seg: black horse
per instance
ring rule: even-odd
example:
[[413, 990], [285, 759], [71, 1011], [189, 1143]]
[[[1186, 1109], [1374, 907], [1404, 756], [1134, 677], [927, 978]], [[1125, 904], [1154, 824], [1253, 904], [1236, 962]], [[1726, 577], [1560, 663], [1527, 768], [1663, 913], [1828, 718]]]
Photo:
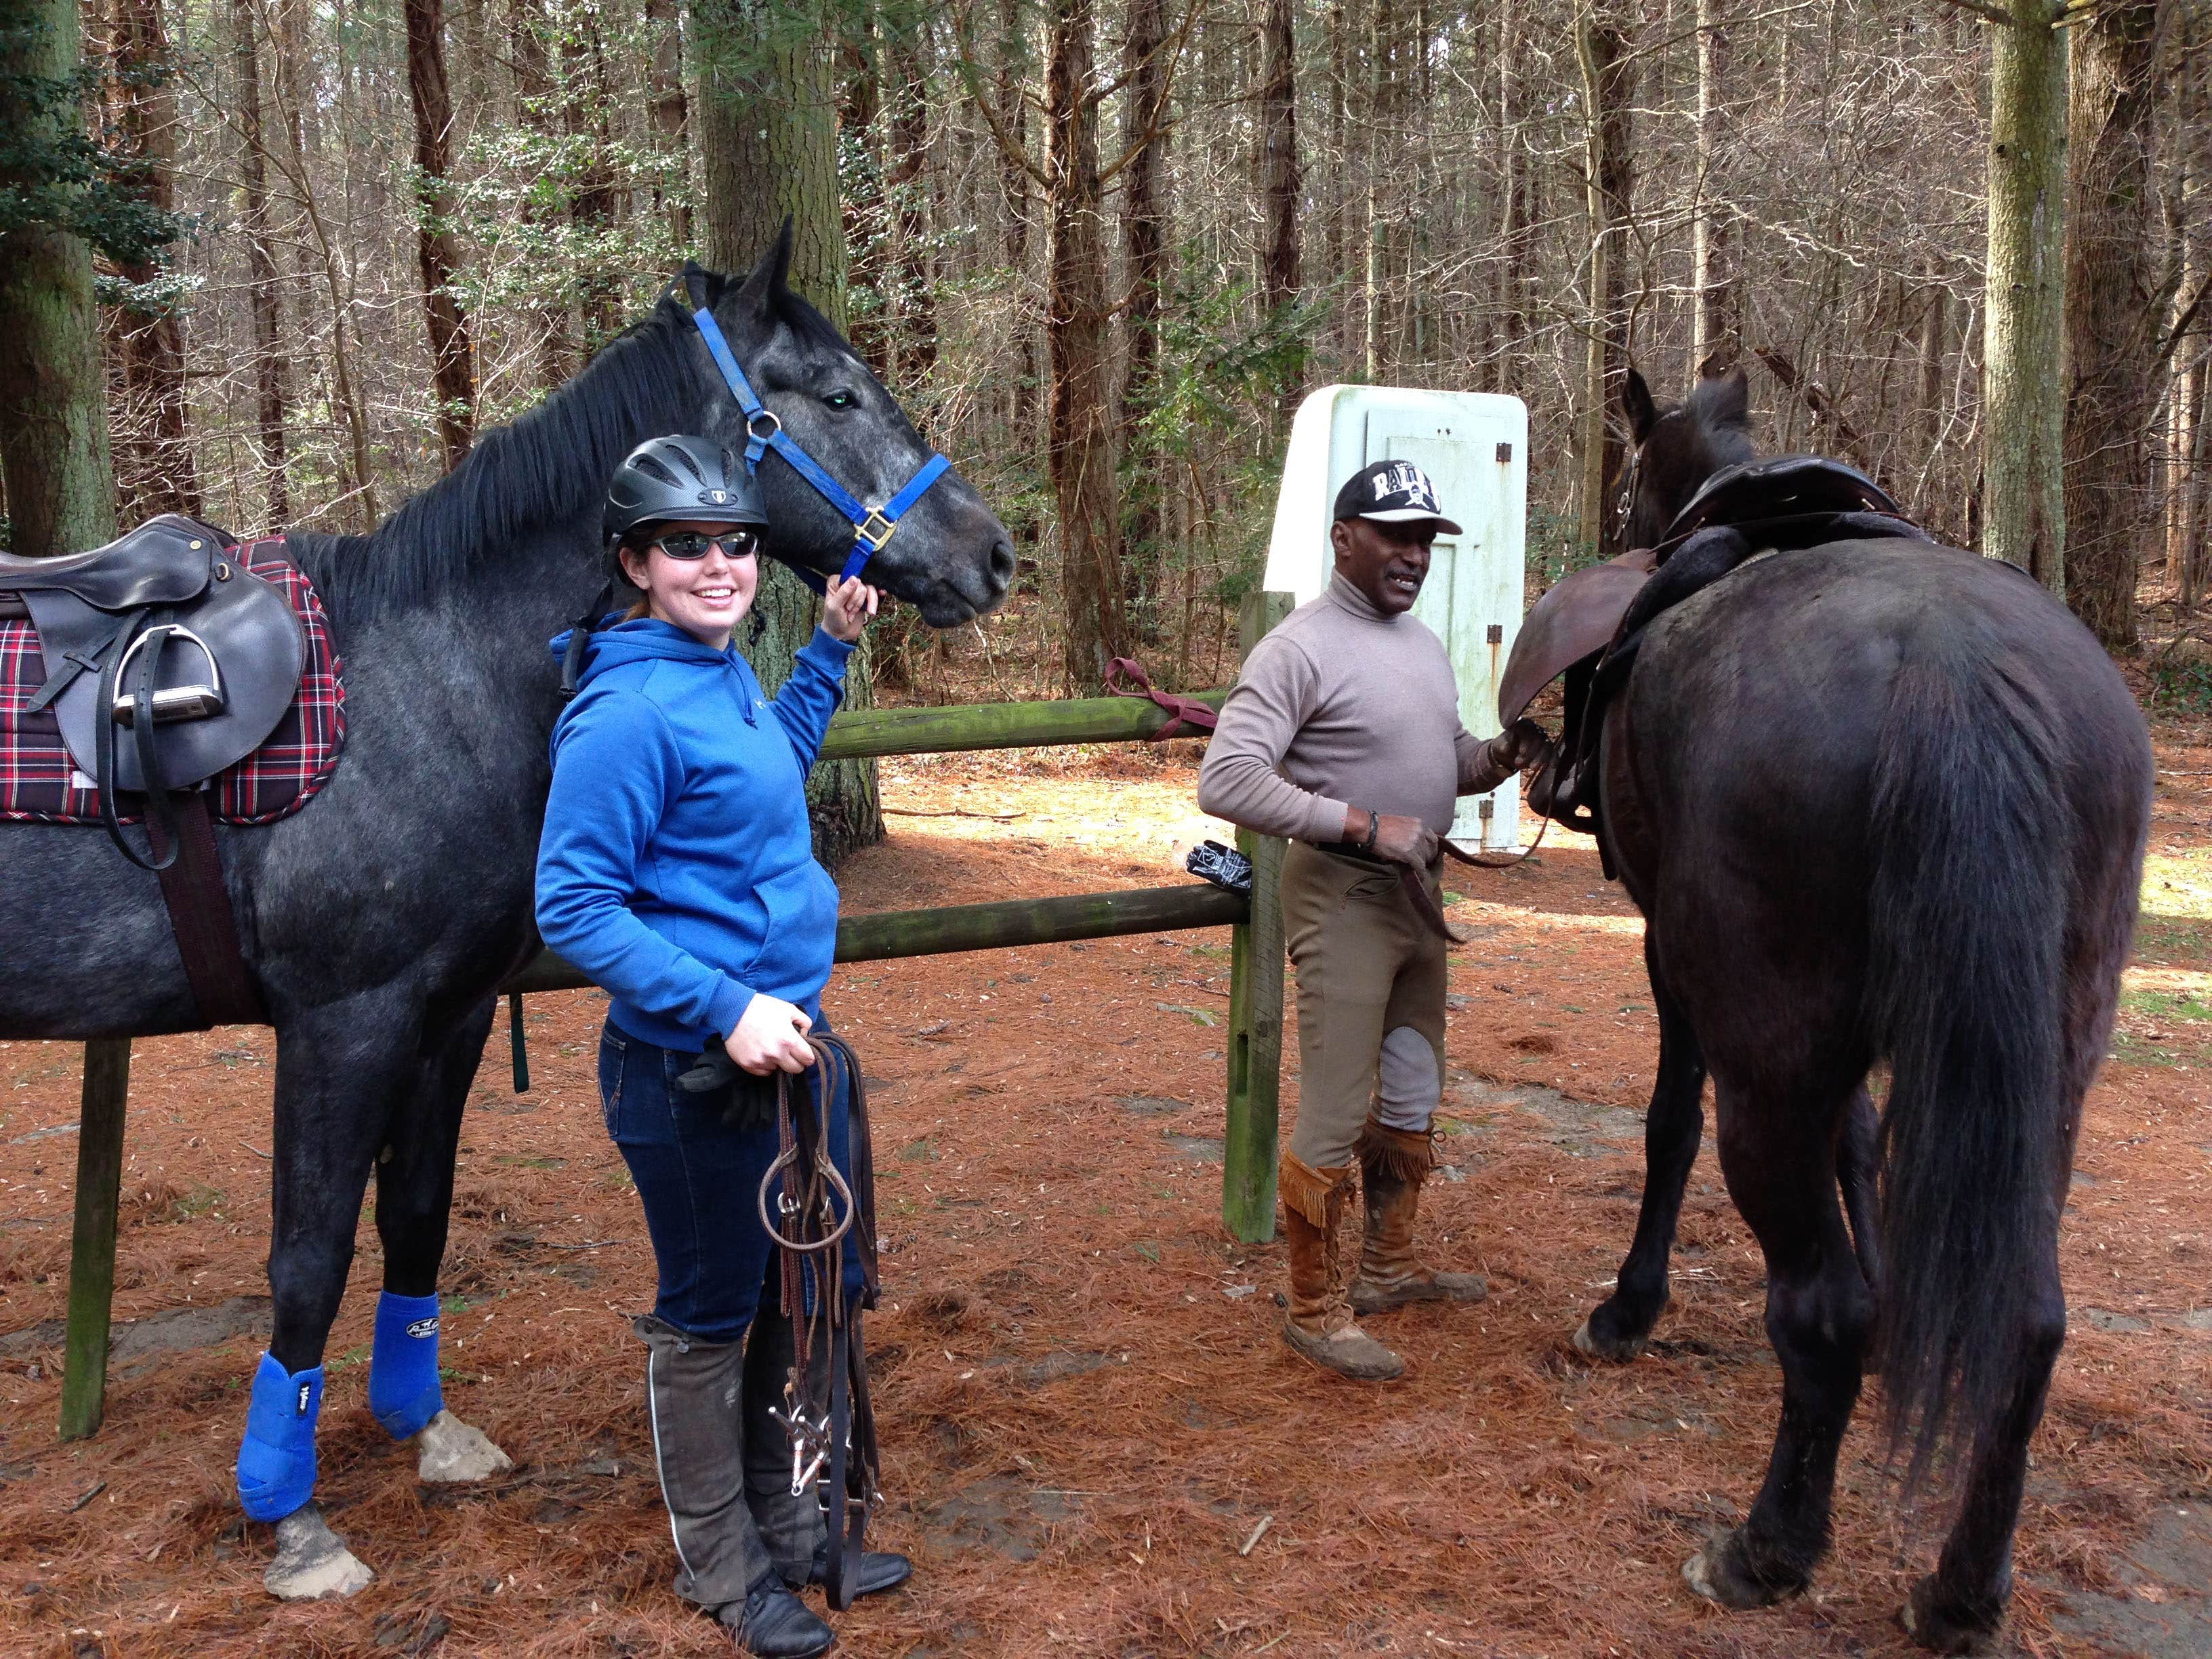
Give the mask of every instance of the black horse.
[[[289, 1372], [318, 1366], [344, 1288], [371, 1168], [386, 1291], [406, 1297], [434, 1295], [447, 1236], [459, 1122], [504, 977], [536, 950], [532, 887], [561, 678], [547, 641], [589, 605], [609, 568], [599, 534], [605, 487], [619, 458], [648, 436], [689, 431], [744, 447], [744, 423], [685, 305], [672, 295], [607, 347], [572, 381], [513, 426], [485, 433], [463, 465], [363, 538], [294, 533], [289, 550], [322, 592], [345, 660], [349, 734], [343, 761], [319, 799], [275, 826], [216, 831], [246, 960], [276, 1030], [270, 1353]], [[0, 961], [0, 1037], [65, 1039], [183, 1031], [199, 1023], [157, 884], [90, 830], [25, 825], [0, 830], [0, 933], [48, 945]], [[687, 271], [765, 404], [805, 449], [854, 495], [880, 502], [911, 478], [933, 452], [834, 327], [787, 287], [789, 232], [744, 282]], [[947, 475], [908, 512], [867, 574], [940, 627], [990, 611], [1005, 596], [1015, 560], [1006, 530], [969, 484]], [[767, 550], [800, 569], [836, 572], [854, 544], [852, 526], [774, 454], [759, 471], [772, 521]], [[280, 1522], [269, 1588], [286, 1597], [349, 1592], [369, 1578], [308, 1502]], [[505, 1455], [474, 1429], [443, 1412], [418, 1436], [425, 1478], [477, 1479], [507, 1467]]]
[[[2086, 628], [2015, 568], [1922, 541], [1843, 540], [1751, 561], [1659, 617], [1602, 720], [1597, 769], [1602, 846], [1648, 922], [1645, 951], [1662, 1037], [1648, 1130], [1649, 1183], [1635, 1243], [1614, 1291], [1577, 1336], [1589, 1351], [1632, 1358], [1666, 1303], [1666, 1257], [1702, 1129], [1703, 1079], [1714, 1079], [1718, 1149], [1729, 1193], [1759, 1240], [1767, 1265], [1766, 1328], [1784, 1371], [1784, 1410], [1766, 1479], [1744, 1525], [1711, 1540], [1683, 1569], [1696, 1591], [1732, 1608], [1766, 1604], [1805, 1588], [1827, 1544], [1838, 1449], [1868, 1368], [1881, 1372], [1893, 1449], [1907, 1454], [1906, 1495], [1934, 1469], [1954, 1477], [1956, 1512], [1936, 1572], [1915, 1585], [1904, 1618], [1919, 1642], [1941, 1652], [1984, 1651], [2003, 1620], [2026, 1461], [2066, 1327], [2056, 1244], [2084, 1097], [2103, 1054], [2132, 936], [2154, 772], [2146, 728], [2122, 678]], [[1662, 410], [1633, 374], [1626, 398], [1637, 447], [1626, 541], [1650, 547], [1705, 479], [1751, 456], [1741, 373]], [[1869, 1072], [1886, 1061], [1891, 1082], [1878, 1126], [1865, 1090]]]

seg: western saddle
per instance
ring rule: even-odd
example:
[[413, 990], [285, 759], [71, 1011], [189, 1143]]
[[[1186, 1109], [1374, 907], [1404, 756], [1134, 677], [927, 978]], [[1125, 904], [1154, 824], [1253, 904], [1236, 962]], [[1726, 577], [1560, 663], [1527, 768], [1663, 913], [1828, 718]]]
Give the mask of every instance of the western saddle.
[[[184, 515], [163, 514], [100, 549], [49, 559], [0, 554], [0, 617], [27, 616], [36, 629], [47, 677], [24, 713], [52, 712], [75, 765], [95, 781], [104, 828], [133, 864], [159, 872], [194, 992], [210, 1023], [264, 1018], [246, 971], [220, 870], [203, 785], [257, 750], [277, 725], [298, 693], [307, 649], [303, 625], [282, 592], [236, 562], [233, 538]], [[143, 855], [124, 834], [122, 795], [144, 797], [149, 851]]]
[[1802, 550], [1844, 540], [1887, 539], [1932, 542], [1878, 484], [1852, 467], [1822, 456], [1791, 455], [1723, 469], [1706, 480], [1671, 522], [1658, 544], [1572, 573], [1543, 594], [1522, 626], [1499, 687], [1501, 723], [1510, 726], [1547, 685], [1565, 676], [1565, 721], [1561, 735], [1527, 792], [1531, 809], [1580, 830], [1598, 830], [1597, 749], [1606, 708], [1628, 678], [1648, 629], [1662, 613], [1765, 553]]

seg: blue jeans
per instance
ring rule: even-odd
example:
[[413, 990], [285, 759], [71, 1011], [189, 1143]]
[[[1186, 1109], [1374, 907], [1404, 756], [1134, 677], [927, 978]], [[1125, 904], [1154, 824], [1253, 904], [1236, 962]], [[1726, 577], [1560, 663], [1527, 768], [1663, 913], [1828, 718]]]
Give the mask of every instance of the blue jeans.
[[[602, 1032], [599, 1080], [606, 1127], [625, 1159], [643, 1205], [659, 1273], [654, 1316], [681, 1331], [710, 1343], [737, 1341], [751, 1324], [771, 1267], [773, 1247], [759, 1216], [759, 1188], [778, 1151], [775, 1127], [735, 1127], [723, 1122], [726, 1091], [702, 1097], [684, 1093], [674, 1083], [697, 1059], [631, 1036], [610, 1022]], [[842, 1091], [829, 1109], [827, 1139], [839, 1171], [850, 1182], [849, 1100]], [[859, 1297], [864, 1281], [854, 1238], [848, 1233], [844, 1248], [844, 1283], [848, 1301]], [[806, 1073], [806, 1085], [819, 1103], [820, 1067]], [[813, 1304], [813, 1281], [809, 1273], [808, 1303]]]

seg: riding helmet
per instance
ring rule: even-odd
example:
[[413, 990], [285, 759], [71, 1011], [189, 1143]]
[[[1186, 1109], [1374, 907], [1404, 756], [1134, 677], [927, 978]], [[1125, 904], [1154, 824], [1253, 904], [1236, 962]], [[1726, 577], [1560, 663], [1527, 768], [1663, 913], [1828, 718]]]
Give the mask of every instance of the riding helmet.
[[661, 522], [690, 520], [764, 526], [769, 523], [757, 483], [724, 447], [707, 438], [671, 434], [649, 440], [630, 451], [611, 481], [603, 520], [605, 543], [611, 550], [623, 543], [638, 526]]

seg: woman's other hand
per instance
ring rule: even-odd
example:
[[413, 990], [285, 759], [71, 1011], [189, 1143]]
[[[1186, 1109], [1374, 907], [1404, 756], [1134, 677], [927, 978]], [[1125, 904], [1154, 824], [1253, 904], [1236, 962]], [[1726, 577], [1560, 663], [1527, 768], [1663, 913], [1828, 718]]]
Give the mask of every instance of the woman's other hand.
[[849, 579], [832, 578], [828, 581], [823, 606], [823, 626], [834, 637], [848, 644], [858, 641], [868, 620], [876, 615], [880, 598], [878, 590], [854, 577]]
[[814, 1063], [814, 1053], [805, 1036], [812, 1024], [810, 1017], [799, 1006], [763, 994], [756, 994], [724, 1045], [731, 1058], [743, 1069], [756, 1075], [767, 1075], [778, 1069], [795, 1074], [804, 1072]]

